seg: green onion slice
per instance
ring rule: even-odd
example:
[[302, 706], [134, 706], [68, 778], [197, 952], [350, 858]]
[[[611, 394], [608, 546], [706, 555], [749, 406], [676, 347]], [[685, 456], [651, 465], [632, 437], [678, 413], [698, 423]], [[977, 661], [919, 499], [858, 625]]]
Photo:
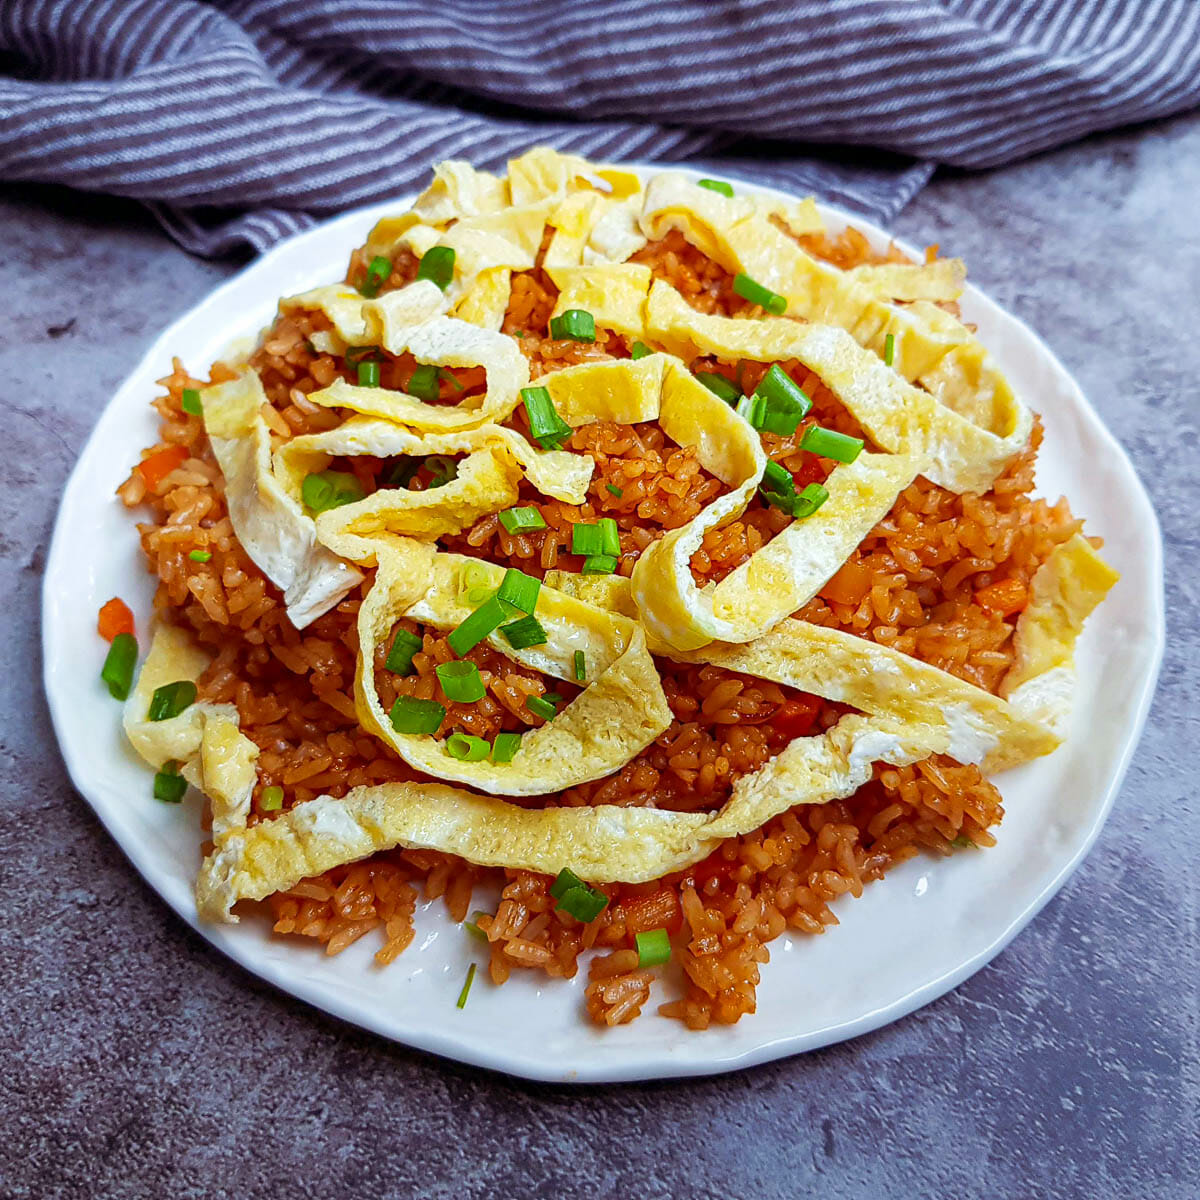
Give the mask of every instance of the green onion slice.
[[565, 889], [556, 905], [556, 909], [564, 911], [586, 924], [596, 919], [608, 904], [608, 897], [602, 892], [586, 884]]
[[521, 396], [530, 425], [531, 434], [541, 445], [543, 449], [553, 450], [559, 449], [564, 441], [571, 436], [573, 430], [559, 415], [553, 404], [549, 391], [543, 387], [526, 387], [521, 390]]
[[621, 552], [618, 527], [615, 519], [606, 517], [600, 518], [597, 523], [600, 529], [602, 537], [602, 544], [601, 553], [613, 556], [619, 557]]
[[458, 660], [441, 664], [434, 668], [445, 695], [450, 701], [458, 703], [473, 703], [483, 698], [487, 692], [478, 667], [474, 662]]
[[775, 315], [781, 315], [786, 312], [787, 302], [785, 298], [762, 285], [743, 273], [739, 273], [734, 278], [733, 289], [736, 294]]
[[363, 345], [361, 346], [348, 346], [344, 353], [344, 359], [347, 367], [356, 367], [359, 362], [368, 358], [378, 358], [381, 349], [375, 345]]
[[458, 599], [474, 606], [483, 603], [493, 591], [489, 584], [489, 573], [481, 562], [471, 561], [460, 566], [458, 574]]
[[525, 698], [525, 707], [531, 712], [545, 720], [553, 720], [558, 715], [558, 711], [554, 703], [536, 695], [530, 695]]
[[541, 586], [541, 581], [514, 568], [507, 569], [502, 582], [496, 594], [500, 600], [527, 614], [532, 614], [535, 610]]
[[430, 471], [432, 477], [428, 485], [429, 490], [444, 486], [449, 482], [457, 477], [458, 465], [455, 459], [444, 455], [435, 455], [426, 457], [423, 466]]
[[467, 618], [448, 635], [447, 641], [454, 653], [461, 657], [485, 639], [510, 618], [511, 611], [498, 597], [494, 596], [470, 614]]
[[562, 868], [548, 889], [550, 897], [558, 900], [569, 890], [573, 888], [586, 887], [586, 883], [576, 875], [568, 868]]
[[502, 626], [500, 630], [514, 650], [519, 650], [548, 643], [548, 634], [535, 616], [530, 615]]
[[574, 673], [574, 677], [577, 682], [586, 682], [586, 656], [584, 651], [580, 650], [576, 650], [573, 657]]
[[635, 933], [635, 942], [638, 954], [638, 967], [644, 968], [662, 964], [671, 958], [671, 947], [669, 935], [665, 928], [658, 928], [653, 930]]
[[571, 309], [550, 320], [550, 337], [557, 340], [569, 340], [592, 343], [596, 340], [594, 317], [589, 311], [578, 309]]
[[652, 354], [654, 352], [640, 340], [634, 341], [631, 347], [630, 353], [633, 360], [638, 360]]
[[885, 338], [884, 359], [885, 365], [892, 367], [894, 362], [895, 338], [893, 333], [888, 333]]
[[812, 406], [812, 401], [807, 394], [775, 363], [763, 377], [754, 394], [763, 396], [767, 402], [768, 408], [784, 412], [795, 412], [801, 417], [806, 416]]
[[416, 277], [419, 280], [429, 280], [444, 291], [453, 278], [456, 254], [452, 247], [442, 246], [433, 246], [421, 257]]
[[212, 553], [208, 551], [198, 550], [194, 550], [189, 552], [188, 556], [191, 561], [202, 564], [210, 561], [212, 557]]
[[400, 456], [398, 460], [383, 479], [382, 487], [395, 489], [408, 488], [412, 481], [423, 465], [423, 459], [406, 456]]
[[507, 509], [499, 513], [499, 520], [506, 531], [511, 534], [540, 530], [547, 528], [547, 523], [537, 508], [530, 506]]
[[113, 638], [100, 673], [101, 680], [108, 686], [111, 697], [121, 701], [127, 700], [131, 689], [138, 652], [136, 638], [131, 633], [120, 633]]
[[397, 675], [408, 675], [412, 673], [412, 664], [414, 655], [422, 650], [423, 640], [421, 636], [401, 628], [396, 633], [385, 662], [385, 669]]
[[757, 430], [761, 430], [767, 414], [767, 400], [757, 393], [752, 396], [742, 396], [739, 400], [736, 407], [737, 413], [745, 419]]
[[697, 181], [698, 186], [702, 187], [725, 196], [729, 198], [733, 198], [734, 192], [732, 185], [725, 181], [705, 178]]
[[487, 934], [479, 926], [478, 921], [480, 917], [493, 915], [483, 910], [477, 910], [471, 913], [469, 920], [463, 922], [464, 928], [471, 936], [484, 941], [488, 941]]
[[623, 489], [610, 483], [606, 485], [606, 490], [616, 498], [621, 498], [623, 495]]
[[604, 536], [598, 524], [594, 523], [576, 523], [572, 527], [571, 553], [584, 556], [603, 553]]
[[284, 797], [284, 789], [279, 786], [269, 786], [262, 791], [259, 800], [259, 810], [264, 811], [277, 811], [282, 809]]
[[501, 732], [496, 735], [492, 743], [491, 756], [493, 763], [506, 763], [512, 761], [520, 747], [522, 735], [518, 733], [508, 732]]
[[357, 364], [357, 382], [359, 387], [378, 387], [380, 380], [380, 363], [373, 360], [363, 360]]
[[402, 734], [431, 734], [436, 733], [445, 716], [445, 707], [436, 701], [407, 696], [399, 696], [390, 711], [390, 721], [395, 731]]
[[302, 483], [301, 496], [305, 505], [313, 515], [362, 500], [366, 494], [357, 478], [349, 472], [326, 471], [307, 475]]
[[604, 554], [597, 554], [586, 557], [581, 568], [581, 573], [586, 574], [606, 575], [615, 573], [618, 565], [618, 560], [616, 556]]
[[181, 764], [172, 760], [164, 763], [154, 777], [153, 784], [153, 795], [155, 799], [168, 803], [181, 803], [188, 788], [188, 781], [179, 773]]
[[810, 483], [798, 495], [792, 509], [793, 517], [802, 518], [812, 515], [829, 497], [829, 492], [822, 484]]
[[490, 743], [486, 739], [456, 731], [447, 740], [445, 744], [447, 753], [453, 758], [459, 761], [474, 762], [483, 760], [488, 757], [491, 749]]
[[202, 416], [202, 405], [199, 389], [185, 388], [182, 392], [181, 407], [184, 412], [190, 415]]
[[437, 400], [440, 394], [439, 369], [432, 365], [419, 365], [413, 372], [405, 388], [407, 393], [426, 403]]
[[456, 391], [461, 392], [466, 391], [465, 387], [452, 372], [444, 368], [438, 368], [438, 374], [440, 378], [448, 382]]
[[731, 404], [737, 404], [741, 394], [737, 387], [727, 378], [723, 375], [715, 372], [701, 371], [695, 373], [695, 378], [725, 402]]
[[951, 845], [960, 849], [972, 848], [975, 844], [966, 834], [960, 834], [951, 841]]
[[380, 288], [390, 275], [392, 270], [392, 262], [384, 256], [374, 256], [369, 264], [363, 284], [359, 288], [360, 294], [369, 299], [373, 299], [378, 296]]
[[864, 443], [863, 439], [853, 437], [817, 426], [810, 426], [805, 432], [800, 444], [801, 449], [843, 463], [853, 463], [863, 449]]
[[460, 1009], [464, 1008], [466, 1004], [476, 972], [476, 963], [472, 962], [469, 966], [463, 986], [458, 997], [456, 1007]]
[[153, 693], [148, 712], [148, 720], [155, 722], [173, 718], [183, 712], [195, 701], [197, 693], [196, 684], [190, 680], [180, 680], [160, 686]]

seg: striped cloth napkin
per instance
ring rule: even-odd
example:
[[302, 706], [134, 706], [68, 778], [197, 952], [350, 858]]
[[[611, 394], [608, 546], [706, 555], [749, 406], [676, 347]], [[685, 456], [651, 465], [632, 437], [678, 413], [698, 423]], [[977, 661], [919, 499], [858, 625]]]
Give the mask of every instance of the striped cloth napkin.
[[211, 256], [246, 246], [259, 250], [331, 213], [421, 186], [432, 161], [458, 156], [490, 169], [537, 142], [601, 159], [690, 161], [831, 199], [887, 222], [941, 163], [977, 168], [1000, 164], [1099, 130], [1200, 105], [1200, 0], [685, 0], [639, 3], [605, 0], [0, 0], [0, 179], [50, 182], [137, 198], [190, 251]]

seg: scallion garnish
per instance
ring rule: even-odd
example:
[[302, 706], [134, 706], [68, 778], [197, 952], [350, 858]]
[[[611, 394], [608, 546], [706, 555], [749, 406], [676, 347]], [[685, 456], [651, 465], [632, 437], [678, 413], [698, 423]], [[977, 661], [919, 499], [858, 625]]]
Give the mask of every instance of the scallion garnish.
[[381, 487], [392, 489], [408, 488], [412, 481], [419, 471], [424, 459], [406, 456], [400, 456], [399, 460], [394, 464], [384, 478]]
[[555, 691], [549, 691], [543, 694], [543, 699], [557, 706], [563, 702], [564, 698], [562, 694]]
[[182, 411], [190, 415], [202, 416], [202, 405], [199, 389], [185, 388], [182, 392], [181, 405]]
[[612, 495], [617, 498], [621, 498], [623, 495], [623, 489], [608, 482], [606, 485], [606, 490]]
[[545, 450], [558, 450], [564, 441], [571, 436], [573, 430], [559, 415], [553, 404], [549, 391], [543, 387], [532, 386], [521, 389], [521, 396], [530, 425], [531, 434]]
[[729, 198], [733, 198], [734, 192], [732, 185], [724, 181], [706, 178], [697, 181], [699, 186], [720, 194]]
[[378, 361], [370, 360], [363, 360], [357, 364], [357, 384], [361, 387], [378, 387], [380, 379], [380, 365]]
[[469, 966], [465, 980], [457, 1001], [456, 1007], [460, 1009], [464, 1008], [466, 1004], [476, 972], [476, 963], [472, 962]]
[[440, 394], [439, 369], [434, 365], [423, 364], [416, 367], [405, 386], [405, 392], [427, 403], [438, 399]]
[[638, 360], [650, 355], [654, 352], [642, 342], [639, 340], [633, 342], [630, 352], [632, 360]]
[[453, 278], [456, 254], [452, 247], [442, 246], [433, 246], [421, 257], [416, 277], [419, 280], [429, 280], [444, 291]]
[[819, 508], [829, 497], [829, 491], [820, 483], [809, 483], [798, 495], [792, 509], [793, 516], [799, 519], [809, 516]]
[[282, 809], [284, 798], [284, 789], [280, 786], [269, 786], [263, 790], [260, 796], [258, 808], [262, 811], [278, 811]]
[[209, 562], [212, 557], [212, 553], [208, 551], [196, 550], [191, 550], [188, 556], [191, 561], [202, 564]]
[[180, 763], [172, 760], [164, 763], [154, 777], [153, 784], [153, 798], [166, 803], [181, 803], [188, 788], [188, 782], [180, 773]]
[[646, 968], [667, 962], [671, 956], [671, 947], [669, 935], [665, 928], [658, 928], [653, 930], [635, 933], [635, 940], [638, 956], [638, 968]]
[[598, 524], [592, 523], [577, 523], [572, 526], [571, 554], [587, 556], [604, 552], [604, 536]]
[[952, 840], [950, 844], [956, 848], [961, 849], [972, 848], [975, 844], [966, 834], [960, 834]]
[[801, 449], [846, 464], [854, 462], [865, 446], [863, 439], [853, 437], [818, 426], [810, 426], [805, 432], [800, 444]]
[[577, 682], [586, 682], [586, 659], [585, 652], [581, 650], [576, 650], [573, 655], [574, 677]]
[[615, 573], [618, 563], [618, 558], [612, 555], [602, 554], [597, 554], [586, 557], [581, 567], [581, 574], [590, 574], [605, 575]]
[[485, 942], [489, 940], [486, 932], [479, 926], [478, 921], [480, 917], [488, 916], [492, 915], [483, 910], [477, 910], [471, 913], [469, 920], [463, 922], [464, 929], [472, 936]]
[[498, 598], [525, 613], [532, 614], [535, 610], [541, 586], [541, 581], [514, 568], [508, 568], [497, 592]]
[[562, 868], [547, 890], [553, 899], [560, 899], [569, 889], [588, 886], [568, 868]]
[[736, 404], [741, 394], [736, 386], [725, 376], [715, 372], [700, 371], [695, 373], [695, 378], [725, 402], [731, 404]]
[[148, 719], [153, 722], [171, 719], [184, 711], [195, 701], [197, 693], [196, 684], [190, 680], [179, 680], [159, 687], [153, 692], [148, 711]]
[[500, 631], [513, 649], [520, 650], [547, 643], [548, 637], [544, 628], [535, 616], [530, 615], [500, 627]]
[[612, 556], [619, 557], [621, 553], [618, 528], [615, 518], [604, 517], [599, 519], [597, 523], [601, 532], [602, 540], [601, 553]]
[[490, 574], [482, 562], [470, 561], [460, 567], [458, 575], [458, 599], [472, 606], [476, 606], [484, 602], [494, 590], [490, 585]]
[[493, 763], [506, 763], [512, 761], [520, 747], [522, 735], [518, 733], [508, 732], [501, 732], [496, 735], [492, 743], [491, 756]]
[[494, 596], [473, 611], [462, 623], [449, 633], [447, 641], [452, 651], [461, 657], [485, 639], [511, 617], [511, 609]]
[[758, 488], [765, 501], [798, 519], [812, 515], [828, 498], [829, 493], [823, 485], [811, 482], [800, 493], [796, 493], [794, 479], [788, 471], [778, 463], [769, 460]]
[[444, 368], [438, 368], [438, 374], [440, 378], [448, 382], [456, 391], [461, 392], [466, 391], [465, 387], [452, 372]]
[[373, 299], [378, 296], [380, 288], [390, 275], [392, 270], [392, 262], [384, 256], [374, 256], [368, 266], [363, 284], [359, 288], [360, 294], [369, 299]]
[[553, 702], [547, 700], [540, 696], [530, 695], [525, 698], [525, 706], [531, 712], [545, 720], [553, 720], [558, 715], [558, 711]]
[[481, 761], [488, 757], [491, 747], [487, 739], [455, 731], [447, 740], [445, 746], [447, 753], [453, 758], [459, 761], [470, 762]]
[[884, 359], [885, 365], [890, 367], [894, 365], [895, 337], [893, 333], [888, 333], [885, 338]]
[[549, 893], [556, 901], [556, 909], [564, 911], [586, 924], [598, 917], [608, 903], [608, 898], [604, 893], [584, 882], [567, 868], [563, 868], [550, 886]]
[[400, 675], [411, 674], [414, 654], [423, 650], [423, 637], [401, 628], [396, 633], [385, 662], [385, 668], [390, 672]]
[[473, 703], [482, 699], [487, 692], [477, 664], [470, 661], [459, 660], [440, 664], [434, 669], [447, 699], [456, 703]]
[[757, 393], [751, 396], [743, 396], [737, 401], [736, 412], [745, 419], [757, 430], [761, 430], [767, 413], [767, 400]]
[[499, 513], [499, 520], [506, 531], [511, 534], [540, 530], [547, 528], [547, 523], [538, 510], [532, 506], [510, 508]]
[[579, 342], [596, 342], [594, 317], [589, 311], [578, 309], [570, 309], [551, 319], [549, 326], [551, 338], [558, 340], [571, 340]]
[[443, 455], [433, 455], [425, 458], [423, 465], [432, 475], [428, 486], [430, 490], [443, 486], [457, 477], [458, 466], [456, 461], [451, 457]]
[[348, 346], [344, 353], [344, 359], [347, 367], [356, 367], [359, 362], [368, 358], [378, 358], [381, 349], [375, 345], [363, 345], [361, 346]]
[[327, 471], [306, 475], [301, 488], [301, 496], [305, 505], [313, 515], [348, 504], [363, 500], [365, 493], [357, 478], [349, 472]]
[[131, 689], [138, 651], [136, 639], [132, 633], [119, 633], [113, 638], [100, 673], [102, 681], [107, 685], [111, 696], [115, 699], [122, 701], [127, 699]]
[[442, 704], [432, 700], [408, 696], [399, 696], [393, 705], [389, 715], [394, 730], [399, 733], [419, 735], [436, 733], [444, 718], [446, 710]]
[[790, 412], [795, 411], [803, 418], [812, 407], [812, 401], [807, 395], [777, 364], [773, 364], [755, 390], [755, 395], [761, 395], [766, 399], [769, 408]]
[[735, 275], [733, 283], [733, 291], [741, 297], [775, 315], [781, 315], [786, 312], [787, 302], [785, 298], [767, 288], [743, 273]]

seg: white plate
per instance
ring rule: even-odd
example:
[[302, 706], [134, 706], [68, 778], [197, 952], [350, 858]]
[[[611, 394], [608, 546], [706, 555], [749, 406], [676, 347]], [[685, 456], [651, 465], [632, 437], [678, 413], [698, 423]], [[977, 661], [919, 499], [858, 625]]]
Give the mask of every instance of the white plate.
[[[573, 981], [549, 981], [519, 972], [500, 989], [479, 975], [465, 1010], [454, 1005], [467, 965], [480, 955], [473, 940], [445, 918], [440, 902], [418, 906], [416, 941], [384, 971], [371, 965], [372, 935], [334, 959], [298, 941], [273, 939], [259, 919], [227, 927], [197, 923], [192, 894], [200, 837], [194, 796], [181, 809], [152, 800], [150, 774], [120, 737], [119, 708], [97, 679], [105, 648], [95, 632], [96, 610], [112, 595], [126, 598], [146, 631], [153, 592], [130, 515], [113, 495], [141, 448], [156, 441], [157, 417], [148, 405], [174, 354], [202, 372], [232, 340], [254, 334], [272, 318], [277, 299], [342, 277], [348, 256], [381, 214], [408, 206], [408, 197], [338, 217], [272, 250], [164, 332], [118, 392], [99, 421], [66, 487], [44, 576], [44, 682], [57, 735], [73, 781], [143, 876], [184, 920], [247, 969], [315, 1006], [395, 1040], [459, 1060], [539, 1080], [614, 1081], [714, 1073], [794, 1054], [870, 1031], [932, 1001], [990, 961], [1058, 890], [1091, 846], [1114, 799], [1146, 715], [1164, 644], [1161, 544], [1155, 515], [1131, 465], [1061, 364], [1031, 331], [971, 287], [962, 306], [1013, 382], [1046, 422], [1037, 483], [1046, 495], [1067, 494], [1124, 578], [1089, 623], [1079, 647], [1079, 679], [1071, 737], [1054, 755], [1001, 776], [1007, 814], [993, 850], [908, 862], [856, 899], [836, 904], [841, 926], [820, 938], [786, 936], [771, 944], [754, 1013], [736, 1025], [697, 1033], [656, 1015], [657, 993], [639, 1020], [614, 1030], [597, 1030], [582, 1015], [583, 972]], [[825, 207], [832, 228], [851, 220], [882, 247], [888, 236], [857, 218]]]

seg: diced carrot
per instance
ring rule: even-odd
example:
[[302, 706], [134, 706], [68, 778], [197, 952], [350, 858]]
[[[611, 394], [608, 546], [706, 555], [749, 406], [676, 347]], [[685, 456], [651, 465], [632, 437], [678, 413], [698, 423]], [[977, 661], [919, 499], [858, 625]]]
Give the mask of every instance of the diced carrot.
[[135, 634], [134, 618], [132, 612], [121, 599], [114, 597], [101, 606], [98, 615], [98, 631], [106, 641], [111, 642], [118, 635], [124, 633]]
[[170, 446], [151, 455], [140, 462], [136, 468], [150, 491], [156, 491], [163, 479], [182, 464], [189, 456], [188, 450], [182, 446]]
[[940, 243], [933, 243], [925, 249], [925, 261], [927, 265], [937, 261], [940, 249]]
[[1028, 593], [1025, 584], [1017, 578], [1008, 578], [976, 591], [973, 598], [976, 604], [988, 611], [1003, 617], [1008, 617], [1024, 610], [1028, 602]]
[[811, 729], [821, 708], [821, 700], [813, 695], [785, 700], [770, 721], [770, 725], [789, 740], [806, 735]]
[[630, 934], [662, 928], [673, 934], [678, 932], [682, 922], [682, 914], [679, 904], [677, 892], [671, 888], [663, 888], [646, 896], [623, 902], [621, 906], [625, 916], [626, 926]]
[[855, 607], [860, 604], [871, 590], [873, 579], [871, 570], [863, 564], [856, 562], [847, 562], [828, 580], [818, 593], [822, 598], [830, 602]]

